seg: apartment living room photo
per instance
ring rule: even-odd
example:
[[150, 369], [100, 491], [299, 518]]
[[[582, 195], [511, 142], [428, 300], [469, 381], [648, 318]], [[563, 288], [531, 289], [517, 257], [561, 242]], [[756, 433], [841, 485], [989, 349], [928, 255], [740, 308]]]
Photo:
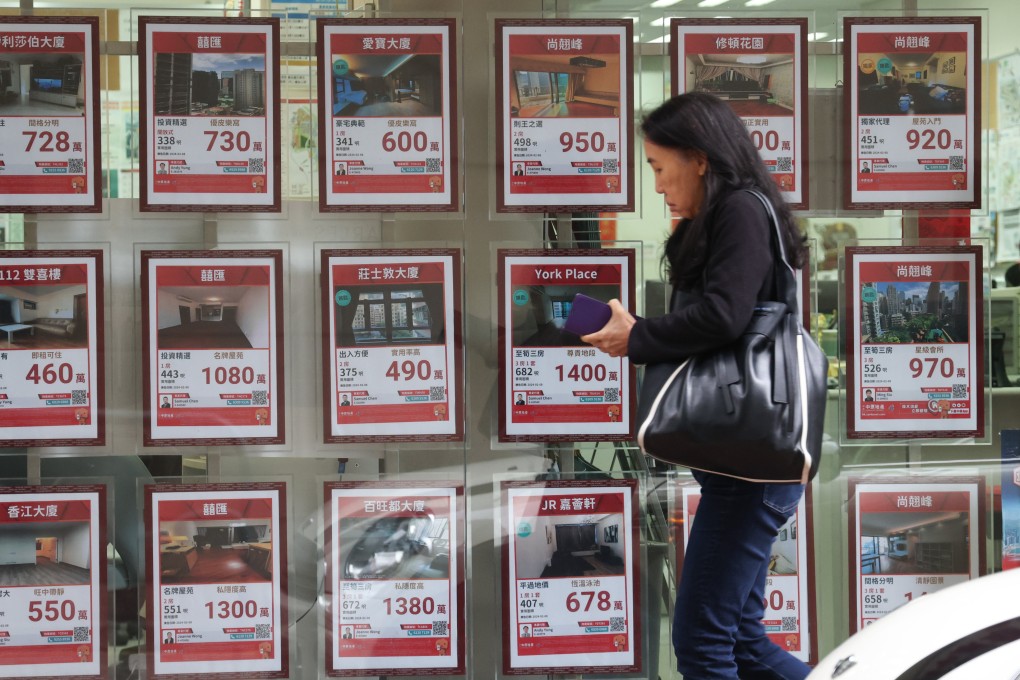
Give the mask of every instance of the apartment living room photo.
[[35, 522], [5, 528], [0, 546], [0, 586], [8, 587], [21, 586], [83, 585], [91, 583], [90, 572], [91, 564], [89, 523], [85, 521], [70, 522]]
[[160, 287], [157, 292], [158, 348], [163, 349], [235, 349], [266, 348], [270, 345], [269, 307], [269, 287], [262, 285], [195, 287], [190, 286]]
[[528, 536], [514, 535], [517, 569], [516, 578], [547, 578], [621, 575], [625, 573], [624, 517], [620, 512], [601, 515], [553, 516], [539, 516], [534, 519], [532, 532]]
[[88, 300], [87, 289], [84, 284], [60, 285], [0, 286], [0, 349], [63, 349], [87, 347], [89, 333], [88, 324]]

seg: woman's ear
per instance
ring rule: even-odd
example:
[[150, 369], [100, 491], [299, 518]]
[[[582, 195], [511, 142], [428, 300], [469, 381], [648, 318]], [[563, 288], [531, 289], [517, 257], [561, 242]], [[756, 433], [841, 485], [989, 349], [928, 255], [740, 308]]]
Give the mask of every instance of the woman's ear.
[[706, 173], [709, 167], [707, 155], [702, 151], [694, 151], [693, 157], [697, 166], [699, 176], [704, 176]]

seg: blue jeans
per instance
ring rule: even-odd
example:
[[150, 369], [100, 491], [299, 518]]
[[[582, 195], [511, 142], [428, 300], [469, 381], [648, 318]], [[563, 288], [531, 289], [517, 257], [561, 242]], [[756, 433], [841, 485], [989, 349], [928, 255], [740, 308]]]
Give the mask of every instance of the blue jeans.
[[701, 497], [685, 551], [674, 616], [673, 639], [679, 670], [687, 680], [803, 680], [811, 669], [768, 639], [762, 621], [764, 613], [764, 593], [771, 547], [778, 530], [795, 511], [803, 490], [803, 485], [753, 483], [694, 470], [694, 477], [701, 485]]

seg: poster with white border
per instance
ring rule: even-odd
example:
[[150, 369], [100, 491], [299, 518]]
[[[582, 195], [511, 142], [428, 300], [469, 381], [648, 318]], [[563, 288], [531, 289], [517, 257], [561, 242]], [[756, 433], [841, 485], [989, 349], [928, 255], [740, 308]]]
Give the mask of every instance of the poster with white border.
[[457, 21], [453, 19], [370, 19], [345, 18], [317, 20], [318, 87], [320, 144], [319, 199], [321, 212], [358, 211], [385, 212], [404, 211], [454, 211], [459, 207], [457, 143], [456, 70]]
[[500, 532], [503, 582], [503, 672], [508, 675], [541, 674], [637, 673], [641, 671], [641, 616], [637, 584], [640, 567], [639, 534], [634, 503], [638, 482], [632, 480], [573, 480], [501, 483]]
[[282, 256], [281, 250], [253, 251], [236, 250], [192, 251], [141, 251], [143, 332], [144, 441], [146, 446], [274, 444], [284, 443]]
[[140, 210], [147, 211], [277, 212], [281, 211], [279, 18], [228, 18], [140, 16], [139, 20], [140, 162], [141, 177]]
[[0, 538], [4, 551], [4, 563], [0, 570], [0, 678], [73, 678], [77, 680], [97, 680], [108, 677], [107, 650], [106, 487], [101, 485], [0, 487]]
[[102, 208], [99, 57], [99, 17], [78, 17], [5, 16], [0, 24], [0, 81], [5, 95], [0, 103], [0, 211], [13, 213], [76, 212], [100, 212]]
[[851, 633], [858, 631], [915, 598], [979, 577], [984, 571], [984, 480], [980, 478], [916, 478], [906, 477], [876, 478], [850, 477], [848, 481]]
[[6, 446], [90, 446], [105, 444], [105, 389], [103, 338], [103, 252], [94, 250], [72, 251], [39, 250], [35, 251], [0, 251], [0, 441]]
[[464, 438], [463, 420], [460, 250], [452, 249], [360, 250], [322, 250], [322, 324], [325, 436], [326, 442], [383, 441], [456, 441]]
[[326, 665], [328, 677], [392, 675], [463, 675], [465, 668], [465, 603], [463, 486], [456, 482], [326, 482], [325, 552], [327, 556]]
[[844, 17], [844, 98], [846, 127], [844, 135], [845, 208], [852, 209], [980, 208], [981, 154], [981, 21], [979, 17]]
[[146, 620], [148, 677], [182, 680], [200, 675], [228, 674], [248, 678], [288, 678], [286, 492], [284, 482], [144, 485], [148, 612]]
[[499, 441], [615, 441], [633, 438], [636, 406], [634, 368], [626, 357], [612, 357], [582, 342], [579, 336], [563, 328], [578, 292], [605, 303], [614, 298], [633, 313], [635, 282], [633, 250], [608, 248], [599, 250], [500, 249], [497, 254], [497, 288], [499, 328]]
[[[811, 585], [812, 577], [810, 550], [811, 546], [809, 507], [806, 489], [794, 513], [780, 529], [772, 547], [765, 584], [765, 608], [763, 622], [767, 635], [771, 641], [805, 663], [812, 664], [817, 661], [817, 642], [814, 634], [815, 628], [813, 600]], [[679, 575], [690, 532], [701, 496], [700, 488], [696, 483], [672, 485], [673, 507], [680, 512], [677, 524], [681, 536], [677, 539], [678, 569]]]
[[497, 212], [633, 211], [634, 207], [633, 128], [633, 22], [628, 19], [616, 20], [496, 19], [497, 136]]
[[854, 246], [845, 248], [847, 328], [846, 351], [847, 437], [851, 439], [886, 438], [931, 438], [984, 437], [985, 394], [982, 252], [981, 246]]
[[808, 88], [807, 52], [807, 19], [717, 19], [675, 18], [670, 21], [670, 52], [673, 95], [695, 91], [710, 93], [723, 99], [743, 121], [766, 167], [792, 209], [803, 210], [808, 208], [808, 118], [806, 105]]

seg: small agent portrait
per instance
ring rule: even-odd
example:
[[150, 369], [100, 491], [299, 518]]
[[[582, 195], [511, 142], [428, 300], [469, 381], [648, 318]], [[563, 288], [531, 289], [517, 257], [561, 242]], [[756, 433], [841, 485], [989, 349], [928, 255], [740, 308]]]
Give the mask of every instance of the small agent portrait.
[[520, 164], [516, 164], [513, 173], [514, 176], [520, 176], [524, 175], [523, 166]]
[[174, 639], [174, 635], [172, 631], [167, 631], [163, 640], [164, 644], [174, 644], [175, 640]]
[[524, 396], [523, 394], [517, 394], [515, 400], [515, 405], [521, 406], [525, 405], [525, 401]]
[[169, 398], [169, 397], [164, 395], [162, 398], [162, 401], [160, 405], [160, 408], [171, 408], [171, 404]]
[[342, 163], [337, 163], [335, 173], [337, 176], [346, 175], [346, 164], [341, 162]]
[[158, 168], [157, 173], [160, 174], [166, 174], [168, 171], [166, 162], [160, 162]]
[[352, 632], [350, 627], [345, 627], [343, 631], [342, 638], [343, 639], [352, 639], [353, 637]]
[[531, 633], [530, 629], [528, 625], [524, 625], [521, 629], [521, 637], [530, 637]]
[[351, 404], [348, 394], [341, 394], [340, 400], [341, 399], [340, 405], [343, 406], [350, 406]]
[[861, 167], [860, 172], [863, 174], [871, 173], [871, 169], [868, 161], [861, 161]]
[[866, 389], [865, 392], [864, 401], [867, 402], [873, 402], [874, 400], [873, 390], [871, 389]]

